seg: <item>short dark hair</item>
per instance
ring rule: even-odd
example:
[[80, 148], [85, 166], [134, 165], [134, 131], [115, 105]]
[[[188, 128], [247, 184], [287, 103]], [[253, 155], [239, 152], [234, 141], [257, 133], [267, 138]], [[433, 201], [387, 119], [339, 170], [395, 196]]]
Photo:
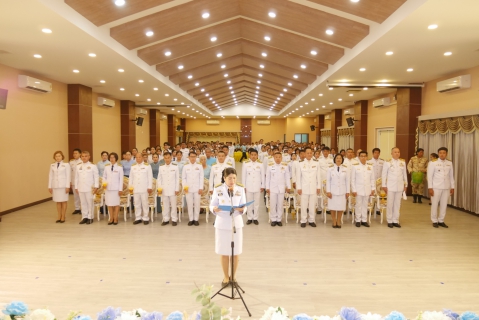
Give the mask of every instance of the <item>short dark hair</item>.
[[176, 150], [176, 154], [182, 154], [183, 156], [183, 152], [178, 150], [177, 152]]
[[[113, 156], [115, 159], [115, 161], [118, 161], [118, 154], [114, 152], [113, 152], [109, 154], [109, 158], [111, 158]], [[102, 154], [103, 156], [103, 151]]]
[[102, 157], [104, 155], [102, 154], [107, 154], [108, 157], [109, 153], [106, 151], [102, 151], [101, 154]]
[[256, 149], [252, 148], [251, 148], [247, 151], [251, 154], [252, 153], [256, 153], [257, 155], [258, 151]]
[[338, 156], [341, 157], [342, 161], [341, 163], [345, 162], [344, 161], [344, 157], [340, 154], [342, 153], [339, 153], [335, 155], [334, 160], [333, 158], [334, 163], [336, 163], [336, 159]]
[[372, 153], [373, 151], [373, 153], [377, 151], [380, 152], [381, 152], [379, 148], [373, 148]]
[[82, 153], [81, 149], [77, 148], [73, 149], [73, 152], [77, 151], [81, 154]]
[[274, 155], [278, 154], [282, 156], [282, 153], [278, 151], [274, 153]]
[[346, 151], [349, 151], [350, 150], [354, 152], [355, 151], [351, 148], [347, 148]]
[[167, 155], [171, 156], [171, 153], [169, 151], [165, 151], [164, 153], [163, 151], [163, 157], [167, 156]]
[[321, 150], [325, 150], [330, 151], [330, 148], [326, 146]]
[[361, 156], [361, 154], [366, 154], [364, 155], [368, 156], [368, 152], [364, 150], [363, 150], [359, 152], [359, 156]]
[[434, 153], [432, 153], [429, 155], [436, 159], [439, 158], [438, 154]]
[[438, 154], [440, 150], [441, 151], [446, 151], [446, 153], [448, 153], [448, 149], [445, 147], [440, 147], [438, 150]]
[[424, 149], [423, 148], [419, 148], [416, 150], [416, 154], [422, 151], [424, 152]]
[[218, 154], [222, 153], [222, 154], [226, 155], [226, 153], [224, 151], [220, 150], [218, 151], [219, 150], [214, 150], [217, 151]]
[[194, 151], [190, 151], [188, 155], [189, 156], [193, 154], [196, 156], [197, 156], [197, 153]]
[[342, 148], [339, 153], [345, 152], [344, 148], [343, 150]]
[[237, 175], [237, 173], [235, 169], [231, 167], [230, 167], [223, 169], [221, 181], [223, 184], [225, 181], [225, 179], [224, 178], [231, 174], [233, 174]]
[[304, 151], [309, 150], [307, 149], [312, 150], [312, 148], [308, 146], [304, 148]]

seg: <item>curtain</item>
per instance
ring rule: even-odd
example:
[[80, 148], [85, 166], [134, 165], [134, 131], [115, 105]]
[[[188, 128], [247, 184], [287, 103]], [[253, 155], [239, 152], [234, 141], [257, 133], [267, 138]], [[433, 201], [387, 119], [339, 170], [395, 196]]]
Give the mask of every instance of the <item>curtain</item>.
[[326, 146], [331, 147], [331, 130], [329, 129], [322, 129], [321, 132], [321, 144], [324, 144]]
[[346, 149], [350, 148], [354, 149], [354, 127], [350, 127], [348, 128], [344, 128], [338, 129], [338, 154], [341, 149]]
[[240, 132], [186, 132], [186, 142], [188, 142], [193, 139], [195, 138], [197, 139], [193, 141], [224, 141], [235, 142], [239, 143], [240, 139]]

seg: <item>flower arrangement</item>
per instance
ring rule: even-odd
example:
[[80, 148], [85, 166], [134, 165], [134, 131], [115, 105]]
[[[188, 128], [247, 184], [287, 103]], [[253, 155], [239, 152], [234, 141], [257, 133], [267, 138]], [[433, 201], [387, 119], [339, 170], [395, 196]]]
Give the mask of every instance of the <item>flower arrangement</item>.
[[17, 301], [14, 301], [9, 304], [6, 305], [4, 310], [2, 310], [3, 314], [9, 316], [12, 320], [16, 317], [22, 317], [26, 315], [28, 311], [28, 307], [25, 303]]

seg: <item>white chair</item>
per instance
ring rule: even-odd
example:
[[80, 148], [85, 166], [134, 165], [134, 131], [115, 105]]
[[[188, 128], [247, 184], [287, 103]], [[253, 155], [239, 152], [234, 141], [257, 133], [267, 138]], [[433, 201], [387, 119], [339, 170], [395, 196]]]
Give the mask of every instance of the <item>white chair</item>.
[[209, 219], [209, 207], [210, 203], [209, 184], [209, 180], [205, 178], [204, 181], [203, 193], [202, 194], [200, 200], [200, 209], [204, 209], [205, 211], [206, 219], [206, 223], [208, 223]]
[[376, 180], [376, 208], [379, 209], [380, 215], [380, 222], [382, 225], [383, 221], [384, 211], [387, 210], [387, 197], [385, 193], [381, 188], [382, 186], [382, 182], [381, 178], [380, 178]]
[[149, 209], [151, 216], [151, 221], [154, 222], [154, 215], [156, 212], [157, 194], [157, 190], [156, 186], [157, 182], [153, 177], [152, 182], [152, 190], [151, 194], [148, 195], [148, 203]]
[[127, 213], [127, 209], [129, 209], [129, 210], [130, 219], [132, 215], [130, 203], [131, 201], [131, 196], [129, 192], [129, 188], [128, 186], [129, 182], [129, 178], [128, 177], [124, 177], [123, 181], [123, 185], [122, 194], [120, 197], [120, 207], [123, 208], [124, 216], [124, 220], [126, 223], [127, 219], [126, 215]]
[[355, 211], [356, 201], [356, 197], [351, 194], [353, 193], [350, 193], [347, 204], [347, 211], [351, 212], [351, 218], [352, 216], [351, 223], [354, 224], [355, 220]]
[[178, 222], [181, 222], [181, 218], [183, 214], [183, 205], [184, 191], [183, 189], [181, 180], [180, 179], [179, 186], [179, 193], [176, 198], [177, 202], [178, 218]]
[[96, 210], [97, 216], [97, 220], [100, 221], [100, 207], [102, 207], [104, 203], [104, 191], [102, 183], [102, 177], [100, 177], [99, 180], [99, 187], [96, 192], [92, 195], [93, 197], [93, 207], [94, 211], [93, 218]]
[[[291, 203], [290, 202], [290, 198], [289, 193], [285, 193], [284, 195], [283, 202], [283, 213], [285, 221], [285, 223], [288, 223], [287, 217], [288, 215], [288, 211], [290, 207]], [[266, 194], [266, 206], [268, 210], [268, 223], [270, 223], [271, 222], [270, 217], [270, 198], [268, 194]]]
[[370, 225], [371, 223], [371, 215], [372, 215], [375, 204], [375, 196], [371, 196], [368, 198], [368, 202], [367, 209], [369, 214], [368, 217], [368, 221]]
[[296, 212], [296, 223], [299, 223], [300, 219], [301, 211], [301, 197], [300, 195], [296, 193], [294, 196], [294, 201], [293, 203], [294, 209]]

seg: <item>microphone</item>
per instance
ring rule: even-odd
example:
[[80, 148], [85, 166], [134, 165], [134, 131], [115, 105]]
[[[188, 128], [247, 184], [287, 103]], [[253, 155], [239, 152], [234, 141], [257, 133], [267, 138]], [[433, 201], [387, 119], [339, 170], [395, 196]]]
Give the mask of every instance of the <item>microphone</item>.
[[233, 195], [233, 187], [228, 187], [228, 193], [231, 198]]
[[233, 192], [233, 187], [229, 187], [228, 185], [228, 192], [230, 199], [231, 207], [230, 216], [233, 215], [234, 212], [232, 199], [234, 191]]

